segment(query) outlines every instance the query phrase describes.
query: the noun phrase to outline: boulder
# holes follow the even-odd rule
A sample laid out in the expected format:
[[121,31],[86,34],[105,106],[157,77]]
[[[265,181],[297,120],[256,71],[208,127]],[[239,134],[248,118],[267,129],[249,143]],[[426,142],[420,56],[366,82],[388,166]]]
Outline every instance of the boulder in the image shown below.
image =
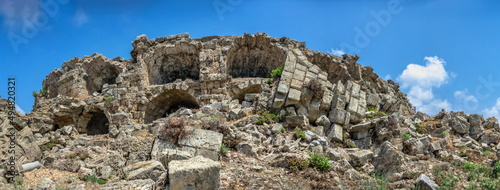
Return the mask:
[[151,179],[155,181],[156,181],[161,174],[165,172],[165,168],[160,161],[152,160],[150,161],[138,162],[134,164],[127,166],[123,169],[124,172],[129,174],[128,175],[127,180],[147,179]]
[[299,116],[287,116],[286,119],[286,123],[291,126],[305,126],[309,125],[309,120],[306,116],[302,115],[297,115]]
[[328,117],[331,122],[334,123],[342,125],[346,125],[349,123],[350,119],[350,113],[347,112],[347,111],[336,108],[333,108],[329,113]]
[[469,132],[470,125],[467,121],[466,119],[461,116],[454,116],[450,121],[450,125],[457,133],[462,134],[468,134]]
[[374,158],[373,165],[374,165],[376,170],[380,171],[382,174],[390,176],[391,175],[395,173],[403,171],[402,167],[404,166],[404,155],[402,152],[398,151],[398,149],[388,141],[385,141],[381,146],[379,151],[377,157]]
[[332,124],[329,129],[327,133],[328,140],[332,141],[341,142],[343,141],[343,130],[341,126],[337,124]]
[[160,161],[165,168],[168,168],[168,164],[170,161],[177,160],[186,160],[192,157],[192,155],[187,152],[179,150],[173,149],[165,149],[160,152],[158,152],[158,155],[154,155],[153,158],[153,159],[157,159],[155,160]]
[[437,184],[427,176],[423,174],[422,174],[417,178],[416,182],[416,185],[419,189],[424,190],[437,190],[439,188]]
[[183,190],[188,189],[207,190],[220,189],[220,163],[211,160],[200,156],[198,156],[187,160],[176,160],[169,163],[168,172],[169,180],[169,184],[170,190]]
[[322,115],[315,121],[316,125],[323,126],[325,128],[326,128],[330,127],[331,123],[327,116],[323,115]]
[[362,166],[367,163],[372,161],[374,157],[374,155],[372,151],[368,150],[350,149],[348,149],[347,152],[351,159],[351,164],[354,166]]

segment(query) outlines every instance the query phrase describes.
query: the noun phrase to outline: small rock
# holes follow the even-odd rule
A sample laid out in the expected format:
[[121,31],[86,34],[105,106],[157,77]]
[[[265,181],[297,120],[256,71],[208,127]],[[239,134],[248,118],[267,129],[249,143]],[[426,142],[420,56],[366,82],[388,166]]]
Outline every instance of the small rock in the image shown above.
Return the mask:
[[327,116],[323,115],[322,115],[315,121],[316,125],[322,126],[326,128],[328,128],[331,124],[331,123]]
[[51,179],[47,178],[42,178],[37,184],[36,188],[34,189],[37,190],[55,190],[56,188],[56,184]]
[[127,166],[122,170],[127,173],[128,173],[128,175],[127,180],[146,179],[153,179],[155,182],[157,179],[165,170],[164,166],[159,161],[153,160],[152,161],[148,161],[138,162],[134,164]]
[[427,176],[423,174],[422,173],[416,181],[416,184],[420,189],[425,190],[434,190],[438,189],[438,185],[432,180]]
[[180,115],[184,115],[191,116],[193,113],[191,109],[185,109],[181,111],[180,114]]

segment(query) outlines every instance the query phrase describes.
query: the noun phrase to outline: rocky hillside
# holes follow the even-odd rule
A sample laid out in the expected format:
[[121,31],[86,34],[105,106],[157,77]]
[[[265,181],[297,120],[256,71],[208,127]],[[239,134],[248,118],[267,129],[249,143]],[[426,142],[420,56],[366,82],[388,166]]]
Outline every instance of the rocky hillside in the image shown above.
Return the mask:
[[[273,38],[263,33],[238,36],[210,36],[192,40],[188,34],[173,35],[149,40],[145,35],[138,36],[132,43],[131,59],[115,58],[109,59],[100,54],[71,59],[50,73],[43,82],[41,91],[33,93],[36,100],[32,112],[25,115],[19,115],[9,123],[7,100],[0,100],[0,138],[1,142],[0,167],[0,189],[202,189],[442,189],[499,189],[500,128],[496,118],[485,118],[481,115],[442,111],[433,117],[414,111],[406,96],[394,81],[384,81],[369,67],[356,63],[359,57],[345,54],[341,57],[306,49],[305,43],[285,38]],[[10,174],[13,168],[20,174],[14,178]],[[15,167],[9,167],[9,163],[15,163]]]

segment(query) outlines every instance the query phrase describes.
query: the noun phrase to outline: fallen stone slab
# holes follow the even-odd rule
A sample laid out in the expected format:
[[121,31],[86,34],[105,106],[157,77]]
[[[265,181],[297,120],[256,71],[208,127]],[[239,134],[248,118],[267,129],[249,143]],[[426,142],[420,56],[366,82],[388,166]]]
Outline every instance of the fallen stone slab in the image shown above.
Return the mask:
[[206,190],[212,190],[220,188],[220,168],[221,166],[219,162],[212,161],[211,159],[205,158],[201,156],[198,156],[188,160],[175,160],[170,162],[168,168],[169,184],[170,190],[183,190],[187,189]]

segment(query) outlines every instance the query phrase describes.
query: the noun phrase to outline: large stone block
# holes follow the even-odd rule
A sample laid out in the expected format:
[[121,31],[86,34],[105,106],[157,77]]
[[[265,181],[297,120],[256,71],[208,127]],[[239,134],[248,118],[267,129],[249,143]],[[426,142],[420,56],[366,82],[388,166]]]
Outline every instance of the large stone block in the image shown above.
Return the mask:
[[188,189],[205,190],[209,190],[220,189],[220,163],[211,160],[200,156],[198,156],[188,160],[179,160],[171,161],[168,168],[169,184],[170,190],[184,190]]
[[353,150],[347,150],[347,154],[351,157],[351,162],[353,166],[362,166],[367,163],[372,161],[374,157],[373,151],[367,150],[351,149]]
[[339,80],[336,85],[334,89],[334,94],[344,94],[345,92],[345,88],[343,83]]
[[123,169],[124,172],[128,174],[127,179],[128,180],[147,179],[151,179],[155,181],[157,180],[160,175],[164,172],[165,172],[165,167],[160,162],[155,160],[150,160],[152,161],[148,161],[138,162],[134,164],[127,166]]
[[290,88],[290,84],[288,82],[284,81],[280,81],[278,85],[277,91],[278,93],[283,95],[287,95]]
[[286,123],[290,125],[291,126],[307,126],[309,123],[309,121],[307,117],[303,115],[299,115],[297,116],[287,116],[286,119]]
[[334,96],[332,100],[332,104],[331,107],[332,109],[335,108],[344,110],[346,107],[346,97],[344,95],[340,95],[338,94]]
[[281,94],[276,94],[275,97],[274,102],[273,100],[272,108],[278,109],[279,108],[283,107],[285,104],[285,100],[286,96]]
[[331,122],[343,125],[347,125],[349,123],[350,119],[350,114],[346,111],[341,109],[333,108],[329,113],[328,117]]
[[219,133],[213,131],[200,129],[193,129],[192,134],[187,136],[188,137],[180,139],[178,144],[183,146],[187,146],[195,148],[199,148],[214,151],[219,151],[222,143],[223,135]]
[[158,151],[158,155],[152,155],[153,159],[157,159],[156,160],[161,162],[165,168],[168,168],[168,163],[174,160],[186,160],[191,158],[193,156],[189,153],[181,150],[171,149],[165,149],[159,152]]
[[347,107],[347,111],[352,114],[358,114],[359,108],[359,100],[357,98],[351,97],[350,101]]
[[301,91],[291,88],[288,94],[288,95],[285,106],[293,105],[297,104],[300,100],[301,95]]
[[327,136],[330,141],[342,142],[343,140],[343,130],[341,126],[337,124],[332,124],[330,127],[330,128],[327,133]]

